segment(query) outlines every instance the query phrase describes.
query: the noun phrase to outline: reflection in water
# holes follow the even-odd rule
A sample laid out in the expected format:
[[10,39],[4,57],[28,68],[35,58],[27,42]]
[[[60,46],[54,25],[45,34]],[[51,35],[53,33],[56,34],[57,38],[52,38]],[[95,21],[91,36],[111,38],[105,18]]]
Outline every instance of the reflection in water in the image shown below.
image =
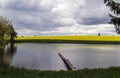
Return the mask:
[[89,44],[65,44],[53,43],[55,44],[49,43],[20,43],[18,44],[17,44],[10,46],[10,44],[6,46],[5,50],[4,50],[0,52],[0,63],[2,63],[10,65],[16,67],[31,69],[44,70],[62,70],[66,69],[64,65],[62,60],[59,58],[58,53],[62,53],[65,58],[69,59],[69,61],[77,68],[75,69],[88,68],[106,67],[115,66],[120,66],[120,45],[107,45]]
[[10,64],[15,53],[17,49],[17,46],[13,44],[10,44],[6,45],[6,46],[4,50],[0,50],[0,63],[3,64],[10,65]]

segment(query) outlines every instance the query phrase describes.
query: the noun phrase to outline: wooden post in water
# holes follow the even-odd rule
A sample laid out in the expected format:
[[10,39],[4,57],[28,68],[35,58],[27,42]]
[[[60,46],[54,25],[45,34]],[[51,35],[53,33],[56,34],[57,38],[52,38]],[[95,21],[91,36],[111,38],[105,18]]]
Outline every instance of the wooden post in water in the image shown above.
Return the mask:
[[58,53],[58,54],[64,63],[67,69],[70,70],[75,70],[75,67],[71,64],[69,60],[65,58],[62,54]]

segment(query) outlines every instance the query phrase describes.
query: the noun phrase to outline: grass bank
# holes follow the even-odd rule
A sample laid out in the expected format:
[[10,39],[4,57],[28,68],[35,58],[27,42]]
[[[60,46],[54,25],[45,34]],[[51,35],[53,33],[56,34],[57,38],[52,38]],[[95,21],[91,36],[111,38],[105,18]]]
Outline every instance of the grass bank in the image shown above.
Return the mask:
[[120,67],[113,67],[107,68],[91,69],[85,69],[73,71],[42,71],[32,70],[28,70],[23,68],[19,69],[21,68],[16,68],[4,65],[0,65],[0,78],[120,78]]
[[0,46],[0,50],[5,48],[4,47],[4,46]]
[[48,43],[80,43],[95,44],[120,44],[120,36],[23,36],[25,37],[21,36],[23,37],[20,36],[16,38],[15,37],[15,42],[33,42]]
[[5,44],[4,44],[0,46],[0,50],[3,50],[5,48]]

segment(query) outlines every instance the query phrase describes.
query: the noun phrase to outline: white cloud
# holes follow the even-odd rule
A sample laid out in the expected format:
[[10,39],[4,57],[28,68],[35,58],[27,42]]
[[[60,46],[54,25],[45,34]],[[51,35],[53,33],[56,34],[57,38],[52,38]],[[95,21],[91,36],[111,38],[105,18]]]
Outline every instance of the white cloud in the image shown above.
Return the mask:
[[[11,20],[12,20],[13,23],[15,28],[20,35],[35,35],[33,34],[42,35],[56,35],[75,34],[96,34],[99,32],[103,33],[104,34],[113,34],[114,32],[114,28],[112,25],[108,25],[107,22],[109,21],[108,16],[107,17],[109,11],[105,5],[104,6],[103,0],[93,0],[95,1],[87,0],[10,0],[0,0],[1,7],[0,8],[0,15],[5,16]],[[24,33],[23,31],[24,29]]]
[[[27,35],[30,35],[32,33],[34,35],[40,35],[38,34],[45,35],[98,35],[98,33],[101,33],[101,35],[114,35],[112,34],[116,35],[114,28],[114,26],[113,25],[105,24],[93,25],[89,26],[88,24],[88,26],[84,25],[74,24],[74,25],[66,27],[61,27],[54,29],[56,30],[46,31],[41,31],[43,32],[38,31],[28,30],[26,29],[25,31],[27,31]],[[21,30],[23,31],[25,30]],[[21,32],[20,30],[19,32]]]
[[76,22],[75,19],[71,18],[62,18],[58,17],[58,18],[54,20],[56,22],[65,26],[70,26],[74,24]]
[[81,25],[77,24],[75,25],[74,25],[70,27],[62,27],[57,29],[57,31],[64,33],[68,33],[82,35],[97,35],[99,32],[103,35],[110,35],[115,34],[114,27],[113,25],[104,24],[94,25],[88,26],[90,25]]

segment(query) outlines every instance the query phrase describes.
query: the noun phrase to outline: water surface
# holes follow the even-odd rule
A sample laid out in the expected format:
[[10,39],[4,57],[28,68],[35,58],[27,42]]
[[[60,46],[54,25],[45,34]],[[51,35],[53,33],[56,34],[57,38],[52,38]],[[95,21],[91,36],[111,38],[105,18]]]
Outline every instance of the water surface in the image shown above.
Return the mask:
[[69,59],[69,61],[77,68],[75,69],[90,68],[95,68],[104,67],[102,68],[113,66],[120,66],[120,45],[109,45],[91,44],[73,44],[49,43],[17,43],[19,44],[15,44],[14,48],[11,49],[9,45],[8,45],[4,51],[5,52],[0,52],[0,63],[3,63],[16,67],[31,69],[44,70],[66,70],[66,69],[63,62],[58,55],[58,53],[61,53],[65,58]]

